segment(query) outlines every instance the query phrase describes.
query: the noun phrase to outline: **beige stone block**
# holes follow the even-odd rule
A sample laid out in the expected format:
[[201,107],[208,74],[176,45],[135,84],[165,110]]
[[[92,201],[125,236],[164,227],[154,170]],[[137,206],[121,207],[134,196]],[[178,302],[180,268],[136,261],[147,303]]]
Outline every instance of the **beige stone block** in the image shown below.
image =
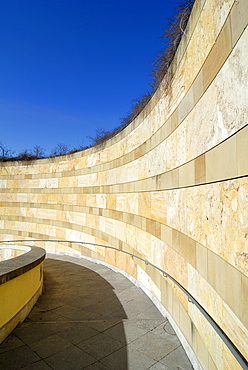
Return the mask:
[[156,175],[156,191],[160,190],[161,188],[161,175]]
[[168,286],[169,291],[171,289],[170,299],[171,303],[171,310],[170,312],[174,320],[180,328],[180,317],[181,319],[180,312],[180,307],[181,305],[178,298],[175,294],[174,289]]
[[199,333],[196,328],[194,328],[193,343],[193,349],[196,355],[198,360],[203,368],[204,369],[208,369],[208,358],[209,354],[203,339],[201,337]]
[[[222,351],[223,341],[204,317],[196,307],[195,305],[189,304],[190,315],[194,323],[202,338],[209,353],[215,361],[217,370],[222,369]],[[203,290],[203,286],[198,288],[203,294],[207,295],[208,293]],[[215,316],[210,313],[213,318]]]
[[127,260],[126,268],[126,272],[132,276],[137,279],[137,265],[135,261],[131,258],[129,257]]
[[159,143],[160,139],[159,141],[159,137],[158,137],[154,134],[151,138],[151,149],[155,148]]
[[129,213],[128,212],[127,216],[126,220],[127,218],[127,223],[131,225],[133,225],[134,217],[134,215]]
[[173,187],[173,175],[172,171],[168,171],[170,172],[166,172],[160,175],[160,188],[158,188],[162,190],[165,189],[169,189]]
[[180,254],[195,268],[196,264],[196,241],[190,238],[184,234],[183,233],[179,233],[179,246],[180,244],[179,250]]
[[134,215],[133,224],[134,226],[138,228],[142,228],[142,218],[140,216],[136,215]]
[[146,144],[146,153],[148,153],[151,149],[151,139],[150,138],[146,141],[145,146]]
[[141,228],[142,230],[146,230],[146,218],[145,217],[141,217]]
[[234,356],[226,346],[225,348],[224,346],[222,355],[223,357],[223,369],[234,370],[240,370],[244,369],[235,358]]
[[156,191],[157,189],[156,176],[149,178],[148,181],[148,190],[151,191]]
[[157,279],[160,279],[160,277],[158,273],[158,270],[157,270],[152,266],[148,264],[149,265],[145,265],[145,271],[147,275],[148,275],[150,279],[149,283],[150,287],[150,291],[151,290],[151,286],[152,284],[151,285],[152,281],[155,285],[157,281]]
[[224,278],[223,273],[225,269],[224,268],[225,261],[212,252],[213,251],[208,250],[208,281],[209,283],[217,292],[219,294],[223,297],[223,293],[222,289],[223,289],[222,285],[223,281]]
[[86,206],[89,207],[95,207],[96,205],[96,196],[91,194],[89,194],[88,196],[87,194],[86,202]]
[[206,180],[206,167],[205,158],[205,154],[202,154],[202,155],[196,158],[194,162],[195,166],[195,184],[204,183]]
[[171,312],[171,307],[169,307],[169,304],[171,304],[171,299],[169,297],[170,295],[167,282],[165,278],[161,275],[160,287],[161,293],[161,302],[164,307],[170,312]]
[[134,185],[134,190],[135,192],[139,192],[143,191],[143,186],[144,182],[141,180],[139,181],[137,181],[133,183]]
[[138,211],[139,215],[149,218],[151,217],[151,194],[146,192],[142,193],[140,193],[138,199]]
[[173,188],[178,188],[179,186],[179,168],[176,168],[172,170],[172,174]]
[[217,74],[226,60],[228,56],[232,49],[232,45],[231,28],[230,21],[228,18],[227,21],[224,25],[222,29],[205,62],[202,70],[203,72],[203,85],[205,91],[208,87],[214,79]]
[[198,243],[196,243],[196,268],[203,278],[207,280],[207,276],[208,270],[207,271],[208,266],[207,249],[207,248]]
[[208,182],[228,179],[237,176],[237,172],[236,149],[236,137],[234,136],[229,139],[223,142],[205,154],[206,166],[206,181]]
[[153,268],[153,271],[151,275],[151,284],[150,282],[151,287],[151,291],[154,296],[156,296],[159,301],[161,300],[161,296],[160,281],[161,274],[158,270]]
[[147,232],[153,235],[157,238],[160,239],[161,237],[161,225],[160,223],[153,220],[147,220]]
[[194,94],[193,87],[191,87],[188,91],[179,105],[178,110],[178,120],[179,124],[181,123],[193,108],[194,106]]
[[209,353],[208,360],[208,367],[205,369],[210,370],[219,370],[215,363],[210,354]]
[[241,34],[247,25],[248,17],[248,4],[247,0],[240,0],[234,2],[234,5],[231,11],[231,21],[232,41],[232,42],[233,47],[236,43]]
[[202,69],[197,76],[193,84],[193,88],[194,102],[196,104],[203,94],[204,93],[203,86],[203,78]]
[[236,135],[236,147],[237,153],[236,151],[237,161],[237,175],[239,176],[243,176],[248,174],[248,124],[244,129],[240,130]]
[[172,229],[172,247],[175,251],[179,252],[180,250],[180,232],[176,231],[178,230]]
[[[241,272],[231,265],[227,263],[225,264],[226,270],[226,274],[227,278],[223,285],[225,290],[225,295],[224,300],[237,316],[241,319],[242,315],[242,304],[240,298],[242,294],[242,288],[241,279],[242,275]],[[232,289],[229,288],[232,287]]]
[[171,122],[171,129],[172,131],[175,130],[175,129],[178,125],[180,121],[179,122],[178,114],[178,110],[176,109],[172,114],[170,118]]
[[151,193],[151,218],[161,223],[166,224],[166,209],[167,211],[166,202],[166,196],[165,192],[154,192],[156,193]]
[[195,182],[195,174],[194,161],[191,161],[179,167],[179,187],[183,187],[193,185]]
[[123,213],[123,217],[122,218],[123,222],[127,224],[128,222],[128,214],[127,213]]
[[242,287],[241,300],[242,310],[241,315],[241,319],[245,327],[248,329],[248,277],[243,274],[241,276],[241,283]]
[[126,156],[123,156],[119,158],[118,161],[118,166],[120,166],[121,167],[124,163],[124,157]]
[[129,153],[129,162],[131,162],[135,160],[135,158],[134,151],[133,151]]
[[138,214],[138,194],[136,193],[131,193],[127,195],[126,196],[126,212],[134,214]]
[[192,329],[193,324],[191,319],[188,314],[182,306],[181,304],[180,306],[180,329],[183,333],[190,346],[192,346],[193,342],[192,340],[193,336]]
[[[208,252],[208,280],[211,285],[238,317],[241,317],[241,299],[240,301],[241,293],[241,273],[235,268],[220,257],[209,251]],[[232,287],[232,289],[229,288]]]
[[167,138],[171,133],[172,129],[171,128],[171,118],[169,118],[163,125],[160,130],[160,136],[161,142]]
[[244,357],[248,358],[248,345],[247,341],[248,335],[248,330],[241,322],[228,306],[224,303],[223,306],[223,325],[222,327],[224,331],[230,339],[235,345],[243,355]]

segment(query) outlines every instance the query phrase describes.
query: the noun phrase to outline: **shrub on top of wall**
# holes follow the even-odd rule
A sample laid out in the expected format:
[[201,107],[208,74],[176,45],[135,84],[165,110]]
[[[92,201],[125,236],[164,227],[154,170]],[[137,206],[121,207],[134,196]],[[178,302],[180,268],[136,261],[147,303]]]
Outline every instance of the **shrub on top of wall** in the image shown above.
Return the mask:
[[[132,101],[133,105],[128,115],[122,119],[121,125],[112,131],[108,131],[102,128],[96,129],[95,136],[89,137],[92,143],[91,146],[95,146],[104,142],[117,134],[130,124],[141,112],[149,101],[161,82],[168,71],[188,21],[195,0],[182,0],[179,6],[175,10],[175,14],[169,22],[168,26],[161,38],[166,41],[165,43],[165,47],[155,58],[151,73],[153,80],[151,84],[151,91],[147,91],[139,98],[137,98]],[[2,151],[2,155],[0,155],[0,162],[19,160],[22,161],[27,161],[44,158],[44,150],[38,146],[35,146],[33,151],[24,150],[17,156],[12,156],[12,151],[8,149],[0,142],[0,151]],[[71,154],[81,150],[87,149],[89,147],[81,147],[78,149],[71,150],[66,144],[58,144],[53,150],[50,157],[54,157],[67,154]],[[34,149],[37,148],[38,152]]]

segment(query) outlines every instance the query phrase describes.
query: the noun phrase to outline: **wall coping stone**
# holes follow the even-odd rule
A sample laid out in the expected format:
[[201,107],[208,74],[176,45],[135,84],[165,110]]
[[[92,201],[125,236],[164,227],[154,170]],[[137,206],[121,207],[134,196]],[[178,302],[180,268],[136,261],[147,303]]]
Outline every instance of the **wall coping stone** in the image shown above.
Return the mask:
[[[4,261],[0,262],[0,285],[5,283],[23,274],[37,266],[45,259],[46,252],[43,248],[37,247],[18,246],[15,246],[15,249],[27,250],[27,253],[11,259]],[[11,244],[8,248],[12,248]],[[1,244],[0,247],[1,249]]]

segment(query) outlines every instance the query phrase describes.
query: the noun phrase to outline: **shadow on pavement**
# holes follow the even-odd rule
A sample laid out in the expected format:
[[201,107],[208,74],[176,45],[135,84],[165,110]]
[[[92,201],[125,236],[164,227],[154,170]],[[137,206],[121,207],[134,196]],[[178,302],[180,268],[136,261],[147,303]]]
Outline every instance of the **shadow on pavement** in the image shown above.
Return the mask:
[[[110,355],[113,362],[118,362],[118,369],[127,369],[127,361],[126,340],[122,320],[126,319],[126,315],[122,305],[113,290],[113,286],[97,273],[83,266],[64,261],[45,259],[45,269],[44,292],[26,320],[15,329],[12,335],[7,338],[0,347],[0,368],[5,370],[24,369],[60,369],[107,369],[107,367],[100,361]],[[116,331],[114,338],[104,332],[111,328]],[[121,362],[118,354],[118,360],[114,358],[114,352],[121,350],[122,355]]]

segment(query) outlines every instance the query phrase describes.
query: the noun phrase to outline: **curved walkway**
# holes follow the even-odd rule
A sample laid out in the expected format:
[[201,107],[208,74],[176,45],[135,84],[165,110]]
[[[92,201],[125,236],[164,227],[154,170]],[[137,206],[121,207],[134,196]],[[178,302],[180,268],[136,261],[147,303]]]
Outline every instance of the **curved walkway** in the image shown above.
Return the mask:
[[0,346],[0,369],[9,370],[21,369],[30,370],[47,370],[51,369],[66,370],[88,369],[137,370],[151,369],[184,370],[193,369],[179,341],[167,319],[163,317],[149,298],[145,295],[143,291],[132,284],[128,279],[104,266],[82,259],[65,256],[49,256],[45,261],[45,291],[26,320],[15,329],[12,335],[7,338]]

